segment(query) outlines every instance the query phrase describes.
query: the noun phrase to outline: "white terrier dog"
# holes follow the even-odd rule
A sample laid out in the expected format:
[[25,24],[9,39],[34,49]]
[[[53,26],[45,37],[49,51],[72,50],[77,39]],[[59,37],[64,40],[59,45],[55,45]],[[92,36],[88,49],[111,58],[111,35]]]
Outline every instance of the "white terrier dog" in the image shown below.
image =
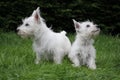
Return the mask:
[[93,45],[94,41],[93,42],[93,37],[99,34],[100,30],[100,29],[96,27],[98,25],[92,24],[94,23],[89,21],[83,22],[81,23],[76,21],[73,19],[74,24],[76,32],[77,33],[76,38],[73,44],[70,52],[69,55],[70,60],[74,63],[73,66],[78,67],[76,66],[86,65],[90,68],[92,69],[96,69],[95,59],[96,55],[96,51]]
[[46,59],[50,59],[55,60],[53,61],[57,64],[60,64],[61,63],[64,56],[69,53],[71,46],[71,44],[69,40],[66,36],[66,32],[65,31],[59,32],[61,33],[56,33],[51,30],[51,29],[47,27],[46,23],[45,23],[43,18],[40,15],[39,6],[37,9],[33,11],[32,15],[30,17],[26,18],[23,20],[23,24],[19,27],[17,28],[18,32],[18,36],[19,35],[24,38],[25,37],[32,37],[33,39],[33,48],[36,53],[36,58],[35,62],[37,65],[43,56]]

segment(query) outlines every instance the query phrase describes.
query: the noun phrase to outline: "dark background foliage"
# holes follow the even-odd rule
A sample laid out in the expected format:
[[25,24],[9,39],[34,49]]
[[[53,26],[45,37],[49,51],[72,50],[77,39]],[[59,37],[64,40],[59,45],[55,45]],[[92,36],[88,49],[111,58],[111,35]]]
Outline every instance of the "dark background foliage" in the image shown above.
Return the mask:
[[52,29],[55,31],[65,30],[68,32],[75,32],[74,29],[72,19],[76,19],[77,21],[81,21],[90,20],[99,25],[103,33],[112,34],[119,34],[120,32],[120,17],[119,19],[120,13],[120,0],[15,0],[0,0],[0,30],[7,31],[15,31],[17,27],[21,24],[21,19],[22,19],[31,15],[34,9],[35,9],[39,6],[40,8],[42,17],[46,20],[46,22],[49,27],[52,26]]

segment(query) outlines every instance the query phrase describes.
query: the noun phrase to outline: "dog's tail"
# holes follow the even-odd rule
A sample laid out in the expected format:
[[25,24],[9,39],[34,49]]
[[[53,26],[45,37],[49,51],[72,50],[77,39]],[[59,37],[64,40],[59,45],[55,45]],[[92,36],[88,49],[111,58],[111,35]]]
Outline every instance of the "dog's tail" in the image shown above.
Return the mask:
[[63,31],[59,33],[63,34],[61,35],[66,35],[66,31]]

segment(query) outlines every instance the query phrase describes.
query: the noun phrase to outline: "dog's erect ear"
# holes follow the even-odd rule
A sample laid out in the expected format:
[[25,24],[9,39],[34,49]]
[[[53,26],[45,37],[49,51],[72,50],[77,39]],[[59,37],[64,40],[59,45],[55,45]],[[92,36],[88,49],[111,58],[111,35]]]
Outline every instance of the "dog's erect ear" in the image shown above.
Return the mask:
[[36,11],[39,13],[40,13],[40,7],[37,7]]
[[31,16],[34,16],[36,12],[36,10],[34,10]]
[[39,6],[37,9],[33,11],[32,15],[37,23],[40,23],[40,13]]
[[36,10],[36,12],[34,16],[35,20],[39,23],[40,23],[40,13],[39,6]]
[[73,19],[72,18],[74,25],[74,26],[77,32],[78,29],[79,31],[80,25],[80,23]]

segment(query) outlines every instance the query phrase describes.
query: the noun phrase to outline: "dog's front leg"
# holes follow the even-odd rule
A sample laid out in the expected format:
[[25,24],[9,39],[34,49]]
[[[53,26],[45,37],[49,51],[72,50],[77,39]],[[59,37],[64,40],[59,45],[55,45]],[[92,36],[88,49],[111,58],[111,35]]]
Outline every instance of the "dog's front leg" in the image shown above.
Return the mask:
[[91,69],[96,69],[95,59],[96,55],[95,56],[96,52],[94,48],[93,49],[92,47],[90,52],[92,53],[89,53],[87,61],[87,66]]
[[72,59],[73,64],[72,65],[73,67],[77,67],[80,66],[80,62],[77,56],[75,56],[74,59]]
[[90,69],[96,69],[95,59],[92,57],[91,56],[88,60],[87,65]]
[[36,54],[35,64],[39,64],[39,63],[41,59],[42,53],[44,52],[40,51],[37,51]]

